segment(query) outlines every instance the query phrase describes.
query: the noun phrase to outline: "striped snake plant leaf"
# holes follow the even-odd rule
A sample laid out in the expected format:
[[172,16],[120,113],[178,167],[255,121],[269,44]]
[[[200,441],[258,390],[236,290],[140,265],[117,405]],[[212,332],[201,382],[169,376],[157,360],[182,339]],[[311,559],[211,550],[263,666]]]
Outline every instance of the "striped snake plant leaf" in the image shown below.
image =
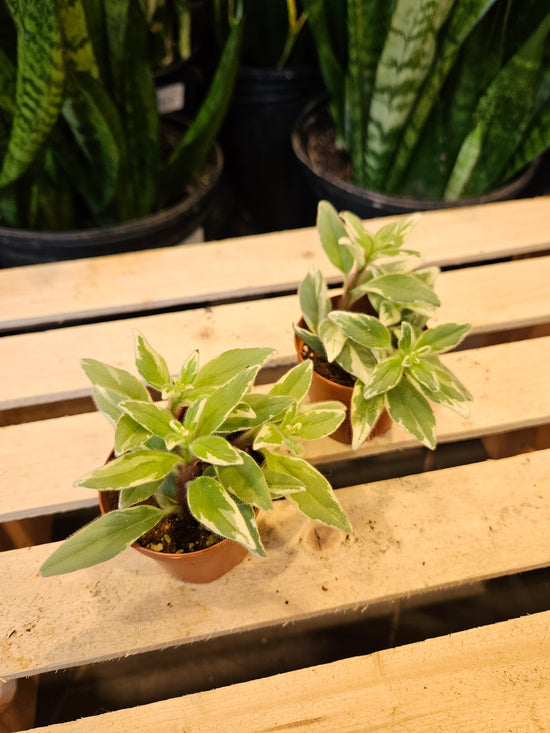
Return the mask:
[[[16,71],[14,65],[0,46],[0,109],[13,114],[16,108],[15,104],[16,82]],[[1,155],[1,146],[0,153]]]
[[344,109],[345,139],[347,147],[351,152],[354,181],[357,185],[366,185],[366,177],[364,152],[370,102],[374,86],[377,63],[387,34],[393,4],[386,2],[372,2],[372,0],[347,0],[349,58],[345,81],[345,98]]
[[480,101],[474,119],[476,124],[464,141],[450,176],[444,195],[446,200],[453,200],[466,195],[477,195],[491,188],[500,178],[529,124],[537,98],[537,89],[542,77],[542,66],[546,41],[550,32],[550,12],[536,30],[501,70]]
[[503,176],[507,180],[513,176],[519,171],[528,163],[534,160],[545,152],[550,146],[550,94],[545,104],[541,106],[531,123],[519,146],[516,150]]
[[341,140],[345,139],[345,125],[343,113],[345,96],[346,76],[345,68],[342,61],[339,57],[332,41],[333,35],[329,19],[334,13],[330,13],[330,6],[336,6],[338,11],[337,15],[342,19],[342,3],[337,0],[303,0],[303,4],[308,16],[308,24],[316,43],[320,68],[331,102],[331,112],[335,122],[337,137]]
[[422,91],[406,124],[385,184],[385,191],[393,192],[397,190],[421,133],[444,83],[457,58],[465,40],[474,28],[497,0],[458,0],[453,6],[449,20],[438,43],[438,51],[434,64],[427,77]]
[[16,110],[7,149],[0,174],[0,188],[16,180],[27,170],[44,144],[58,117],[61,106],[66,73],[62,45],[63,41],[55,4],[48,0],[9,0],[8,5],[17,28],[19,38],[25,38],[25,42],[19,41],[18,54],[16,92]]
[[238,2],[225,45],[213,79],[206,95],[193,122],[172,153],[161,175],[161,189],[166,196],[172,196],[174,191],[179,190],[197,173],[207,157],[217,137],[226,114],[238,72],[244,25],[242,13],[242,3]]
[[94,78],[99,79],[99,70],[96,60],[93,46],[89,35],[83,3],[72,0],[56,0],[59,21],[63,36],[64,56],[68,66],[77,71],[90,73]]
[[377,67],[374,90],[372,95],[367,133],[366,164],[366,179],[370,187],[377,189],[383,187],[402,128],[414,105],[435,56],[438,33],[452,6],[452,0],[397,0],[384,47]]

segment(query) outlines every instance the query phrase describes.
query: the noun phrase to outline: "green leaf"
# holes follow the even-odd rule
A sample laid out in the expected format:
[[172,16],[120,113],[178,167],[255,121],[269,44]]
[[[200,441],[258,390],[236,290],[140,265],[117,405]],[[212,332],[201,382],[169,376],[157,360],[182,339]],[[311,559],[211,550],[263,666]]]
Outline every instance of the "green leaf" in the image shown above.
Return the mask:
[[217,477],[224,488],[243,502],[256,506],[270,512],[273,508],[269,489],[263,471],[253,458],[244,451],[240,451],[241,464],[232,466],[216,466]]
[[81,486],[98,490],[120,490],[145,484],[165,477],[175,468],[180,459],[175,454],[152,450],[138,450],[119,457],[96,469],[75,481],[74,486]]
[[179,381],[184,385],[190,385],[194,383],[199,370],[199,352],[195,349],[184,362],[180,371]]
[[291,430],[293,435],[302,439],[311,440],[319,439],[331,434],[338,428],[345,418],[346,410],[342,403],[334,401],[328,401],[326,402],[320,402],[299,412],[287,427]]
[[65,59],[74,70],[91,74],[95,78],[99,78],[99,70],[95,59],[94,50],[88,31],[83,2],[75,2],[71,0],[57,0],[58,16],[63,36],[63,47]]
[[234,500],[216,479],[204,475],[190,482],[187,486],[189,507],[195,518],[209,530],[219,535],[233,540],[245,546],[255,555],[262,557],[266,556],[255,522],[253,509],[249,506]]
[[352,429],[352,450],[356,450],[367,440],[382,412],[385,404],[384,395],[378,395],[366,400],[363,394],[365,386],[363,382],[357,381],[353,389],[350,407],[350,418]]
[[320,324],[328,315],[332,308],[326,284],[320,271],[314,266],[301,282],[298,291],[300,306],[304,321],[314,334],[318,334]]
[[126,395],[102,387],[94,386],[92,390],[92,397],[95,405],[115,427],[120,417],[124,413],[119,403],[127,399]]
[[436,445],[436,441],[434,432],[435,420],[433,412],[428,402],[407,380],[403,378],[398,385],[386,394],[388,411],[393,421],[401,426],[414,437],[429,448],[434,449]]
[[116,510],[103,515],[74,534],[58,547],[40,568],[40,576],[47,577],[75,571],[109,560],[124,550],[158,523],[167,511],[151,506],[137,506],[122,510]]
[[207,435],[216,431],[228,416],[241,401],[244,395],[253,383],[259,367],[257,365],[246,369],[221,386],[206,399],[197,420],[195,433],[197,437],[201,435]]
[[293,398],[299,404],[307,394],[311,383],[313,371],[313,365],[311,360],[305,360],[290,370],[279,379],[271,389],[269,393],[270,396],[288,396]]
[[134,449],[144,445],[152,435],[152,432],[141,425],[128,414],[123,413],[118,420],[116,424],[115,437],[115,451],[116,455],[120,455]]
[[404,354],[409,354],[412,350],[415,343],[415,333],[413,328],[408,322],[404,321],[401,325],[398,344],[399,351]]
[[200,460],[213,465],[220,466],[231,466],[237,464],[241,464],[243,460],[242,456],[242,452],[238,450],[222,437],[210,435],[206,435],[196,439],[191,443],[190,448],[191,452]]
[[335,208],[327,201],[321,201],[318,206],[317,219],[317,229],[323,249],[331,263],[339,270],[345,274],[349,273],[354,263],[353,258],[349,250],[339,244],[340,239],[347,236],[347,232]]
[[321,322],[319,329],[319,335],[322,341],[327,360],[330,362],[334,361],[340,354],[345,344],[347,339],[346,335],[340,327],[332,320],[327,318]]
[[472,394],[469,391],[462,383],[435,355],[424,359],[429,365],[431,371],[437,379],[438,387],[435,389],[431,389],[424,383],[418,381],[418,388],[426,397],[434,402],[448,407],[459,414],[464,417],[468,417],[470,412],[468,406],[463,403],[473,400]]
[[305,491],[288,495],[287,500],[294,504],[301,512],[312,519],[320,521],[327,525],[335,527],[345,532],[352,531],[349,521],[342,507],[338,501],[329,483],[316,469],[303,459],[266,452],[265,456],[267,468],[272,471],[285,473],[296,479],[305,486]]
[[161,391],[170,383],[170,373],[166,362],[162,356],[157,352],[137,329],[134,329],[134,334],[136,358],[136,367],[143,378],[151,385]]
[[159,490],[166,480],[164,477],[155,481],[130,488],[121,490],[119,495],[118,508],[121,509],[125,509],[148,499]]
[[438,307],[441,303],[433,290],[422,283],[418,278],[413,275],[399,274],[391,274],[370,280],[357,290],[366,293],[376,293],[393,302],[398,303],[415,305],[416,304],[427,304],[433,307]]
[[287,436],[284,430],[277,425],[267,423],[262,426],[255,435],[253,446],[254,450],[281,448],[286,442]]
[[276,471],[268,470],[264,470],[264,475],[270,491],[270,495],[272,499],[283,498],[289,494],[300,492],[305,490],[304,484],[294,477],[287,474]]
[[471,323],[446,323],[425,330],[419,338],[416,345],[416,350],[427,346],[432,353],[442,353],[458,345],[463,339],[471,327]]
[[65,78],[65,68],[62,49],[62,37],[57,15],[56,5],[49,0],[35,0],[29,3],[22,0],[10,0],[9,5],[17,30],[18,38],[16,96],[16,107],[10,137],[0,173],[0,187],[5,186],[19,178],[29,167],[41,149],[57,120],[62,103]]
[[150,401],[151,399],[146,387],[135,377],[125,370],[120,369],[106,364],[94,359],[86,358],[81,360],[81,365],[87,376],[93,384],[124,395],[128,398],[136,400]]
[[421,387],[421,391],[424,392],[424,388],[430,391],[437,391],[439,388],[439,381],[435,372],[423,358],[414,362],[410,366],[406,366],[405,373],[413,382]]
[[391,335],[387,328],[375,317],[360,313],[354,313],[346,311],[333,311],[329,316],[341,329],[345,334],[349,338],[361,346],[368,348],[385,349],[391,347]]
[[252,393],[244,396],[244,403],[252,410],[253,416],[249,417],[241,416],[236,417],[232,412],[220,427],[218,431],[226,434],[258,427],[264,423],[279,417],[290,407],[295,403],[294,397],[282,395],[266,395],[258,393]]
[[239,348],[226,351],[206,363],[200,370],[195,380],[195,387],[214,387],[222,385],[234,378],[244,370],[255,367],[257,372],[276,351],[271,348]]
[[377,363],[375,358],[370,350],[348,340],[336,361],[347,373],[364,382],[368,382],[371,374]]
[[149,402],[127,400],[121,403],[122,409],[134,420],[152,434],[162,438],[166,443],[169,450],[186,438],[186,432],[181,423],[167,410]]
[[293,324],[294,333],[311,349],[318,354],[326,358],[326,354],[321,339],[310,331],[295,324]]
[[398,385],[403,375],[403,359],[401,355],[395,355],[380,362],[374,369],[369,380],[365,385],[363,396],[367,400],[380,394],[384,394]]

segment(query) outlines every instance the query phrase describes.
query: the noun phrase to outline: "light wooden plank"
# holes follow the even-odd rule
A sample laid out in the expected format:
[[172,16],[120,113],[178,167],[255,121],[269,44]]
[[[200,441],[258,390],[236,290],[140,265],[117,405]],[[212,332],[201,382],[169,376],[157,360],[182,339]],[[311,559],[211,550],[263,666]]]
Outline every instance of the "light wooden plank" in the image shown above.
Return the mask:
[[[276,348],[285,364],[294,360],[291,324],[300,316],[297,296],[278,298],[220,306],[213,309],[202,309],[5,337],[0,342],[0,411],[90,395],[89,383],[78,365],[82,357],[92,357],[129,370],[133,364],[133,347],[131,328],[140,328],[159,351],[165,355],[171,368],[177,370],[186,354],[198,347],[204,361],[225,349],[237,346],[264,345]],[[483,334],[504,329],[550,322],[550,298],[547,291],[550,278],[550,256],[444,273],[439,277],[437,290],[442,303],[438,313],[438,321],[454,320],[473,322],[472,334]]]
[[550,611],[396,648],[204,692],[62,724],[38,728],[36,733],[87,733],[90,729],[121,733],[146,733],[157,728],[169,733],[193,733],[261,733],[299,729],[318,733],[380,731],[396,733],[501,733],[507,731],[521,733],[540,733],[550,728]]
[[[0,484],[0,522],[95,505],[95,496],[85,489],[71,487],[74,480],[102,462],[111,450],[112,428],[98,412],[5,427],[1,429],[0,452],[3,480]],[[436,406],[437,438],[440,443],[476,438],[550,423],[550,337],[443,355],[444,360],[474,394],[470,418],[464,418],[446,409]],[[354,453],[350,448],[328,438],[306,445],[307,457],[318,465],[335,461],[395,452],[418,445],[404,430],[394,424],[389,431],[366,444]],[[525,379],[525,364],[529,364],[529,379]]]
[[288,502],[278,502],[273,514],[260,516],[261,531],[269,556],[264,561],[251,557],[217,582],[205,586],[185,585],[164,574],[156,565],[131,549],[104,565],[57,578],[41,579],[36,571],[55,544],[0,553],[0,677],[6,679],[262,627],[335,614],[438,589],[454,587],[501,575],[548,565],[547,532],[550,521],[550,450],[536,453],[348,488],[338,493],[355,530],[349,537],[305,519]]
[[[155,308],[209,301],[218,302],[220,298],[251,297],[267,293],[273,294],[294,289],[312,264],[317,264],[329,276],[337,272],[326,263],[314,227],[213,243],[168,248],[0,271],[0,330],[33,327],[41,324],[80,318],[100,318],[108,314],[121,314]],[[420,249],[429,263],[442,265],[466,263],[544,250],[550,246],[550,196],[474,207],[425,213],[410,238],[411,247]],[[391,219],[375,219],[369,222],[374,231]]]

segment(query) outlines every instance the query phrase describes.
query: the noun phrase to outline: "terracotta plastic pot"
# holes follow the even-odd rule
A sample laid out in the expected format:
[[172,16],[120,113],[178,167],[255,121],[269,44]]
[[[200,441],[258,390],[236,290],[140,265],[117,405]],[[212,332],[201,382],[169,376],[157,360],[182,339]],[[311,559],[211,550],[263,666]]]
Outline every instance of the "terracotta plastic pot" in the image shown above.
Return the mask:
[[[350,417],[350,410],[353,388],[332,381],[319,374],[314,369],[309,394],[310,398],[314,401],[338,400],[346,406],[346,416],[339,428],[329,436],[341,443],[352,444],[352,429]],[[369,435],[369,440],[387,431],[392,426],[392,421],[385,408]],[[304,361],[303,351],[304,342],[296,333],[294,339],[297,355],[300,362]],[[302,317],[298,322],[298,326],[305,328],[305,323]]]
[[[222,576],[242,561],[249,551],[242,545],[226,538],[216,544],[204,549],[189,553],[177,554],[157,552],[143,547],[136,543],[131,546],[156,562],[165,570],[180,581],[191,583],[209,583]],[[112,509],[109,499],[109,492],[99,492],[99,504],[103,515]]]

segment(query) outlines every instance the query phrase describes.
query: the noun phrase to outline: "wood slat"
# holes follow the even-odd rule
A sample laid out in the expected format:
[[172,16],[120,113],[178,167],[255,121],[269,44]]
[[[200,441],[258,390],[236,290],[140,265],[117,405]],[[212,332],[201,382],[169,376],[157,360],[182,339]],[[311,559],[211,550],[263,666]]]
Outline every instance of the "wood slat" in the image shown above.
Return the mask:
[[269,557],[263,561],[250,556],[230,573],[209,586],[182,585],[131,548],[106,564],[57,578],[39,578],[37,569],[56,545],[45,545],[0,553],[0,677],[7,679],[248,630],[325,616],[337,620],[334,614],[442,588],[455,588],[484,579],[548,565],[547,531],[550,521],[550,450],[541,452],[347,488],[338,493],[355,530],[349,537],[305,519],[288,502],[278,502],[272,515],[262,514],[259,521]]
[[[96,505],[96,497],[85,489],[71,487],[74,480],[102,462],[111,450],[112,428],[98,412],[81,415],[4,427],[0,444],[0,462],[4,479],[0,486],[0,522]],[[464,418],[449,410],[435,406],[438,442],[444,443],[482,437],[550,423],[550,336],[445,355],[444,360],[474,394],[470,418]],[[395,452],[418,445],[404,430],[393,424],[390,430],[353,453],[350,448],[328,438],[306,445],[307,457],[318,464]],[[529,365],[529,379],[525,379],[525,364]]]
[[[222,298],[253,297],[293,290],[314,262],[328,275],[336,274],[322,253],[315,229],[309,228],[207,244],[191,245],[36,266],[0,270],[0,330],[28,328],[66,320],[95,318],[207,301],[218,302]],[[550,247],[550,196],[474,207],[425,213],[410,238],[411,246],[420,250],[430,264],[460,264],[542,251]],[[391,218],[371,220],[370,225],[374,231]]]
[[[176,371],[187,354],[199,347],[203,362],[225,349],[238,346],[263,345],[277,348],[283,363],[294,361],[291,325],[299,316],[297,296],[219,306],[213,309],[200,309],[7,337],[0,339],[0,412],[58,401],[81,398],[90,394],[90,385],[79,366],[81,357],[92,357],[129,370],[133,365],[132,327],[141,329],[157,349],[166,356],[171,369]],[[438,316],[439,323],[450,320],[473,322],[472,334],[482,334],[527,325],[550,323],[550,299],[547,294],[550,277],[550,256],[444,273],[439,277],[437,290],[442,303]]]
[[539,733],[550,728],[550,611],[396,648],[204,692],[62,724],[36,729],[37,733],[86,733],[91,730],[122,733],[145,733],[158,728],[167,733],[191,733],[257,733],[297,730],[318,733],[380,731],[396,733],[468,733],[514,731],[518,733]]

